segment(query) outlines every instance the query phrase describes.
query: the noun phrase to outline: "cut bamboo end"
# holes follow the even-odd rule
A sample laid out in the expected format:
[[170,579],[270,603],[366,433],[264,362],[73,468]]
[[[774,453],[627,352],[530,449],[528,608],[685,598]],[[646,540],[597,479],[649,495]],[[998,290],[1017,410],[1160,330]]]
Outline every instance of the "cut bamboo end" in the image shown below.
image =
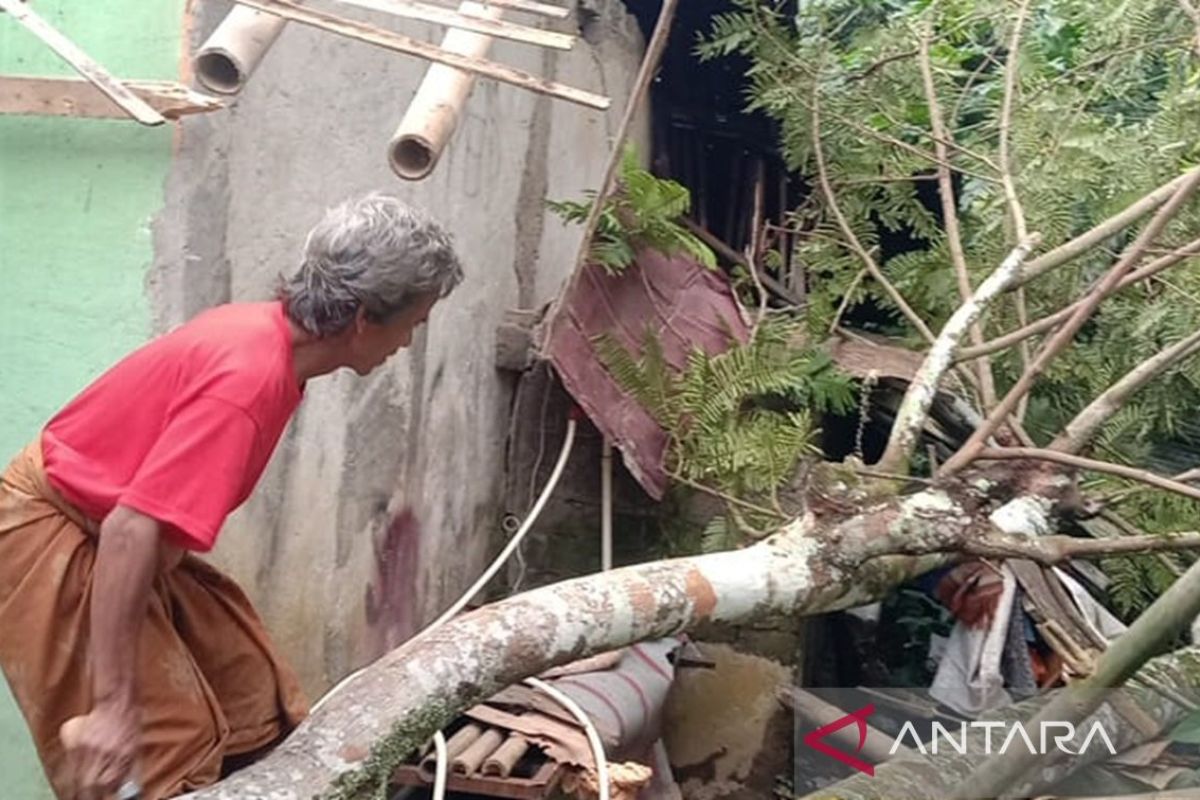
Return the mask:
[[197,55],[195,62],[195,71],[200,82],[210,90],[225,94],[238,93],[244,84],[247,76],[245,72],[238,64],[234,56],[228,51],[213,49]]
[[401,178],[413,181],[422,180],[430,174],[436,164],[439,153],[435,145],[427,139],[417,134],[404,134],[390,142],[389,158],[393,171]]
[[[456,758],[481,736],[484,730],[482,726],[474,723],[467,723],[446,741],[446,759],[451,760]],[[419,774],[430,783],[434,781],[436,776],[437,758],[435,753],[430,753],[423,758],[418,767]]]
[[198,51],[194,61],[194,70],[199,81],[209,90],[224,94],[235,94],[241,90],[286,25],[287,19],[242,6],[236,6],[225,18]]
[[[439,64],[431,64],[389,144],[389,159],[392,169],[400,178],[414,181],[423,179],[431,174],[458,125],[459,118],[475,83],[476,75]],[[481,60],[487,55],[493,41],[492,37],[453,29],[443,39],[442,48],[450,53]],[[501,20],[502,9],[497,6],[480,4],[469,0],[460,5],[458,12],[493,21]]]
[[529,749],[530,745],[523,737],[512,735],[484,761],[481,769],[482,775],[507,778],[512,772],[516,765]]
[[457,775],[470,775],[476,772],[485,760],[495,752],[504,741],[504,735],[497,729],[489,728],[456,757],[451,759],[451,770]]

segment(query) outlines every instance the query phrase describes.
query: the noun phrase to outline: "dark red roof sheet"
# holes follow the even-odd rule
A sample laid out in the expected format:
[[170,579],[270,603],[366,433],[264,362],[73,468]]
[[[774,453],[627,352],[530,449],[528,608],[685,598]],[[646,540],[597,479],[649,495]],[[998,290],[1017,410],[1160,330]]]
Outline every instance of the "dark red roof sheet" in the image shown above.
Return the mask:
[[586,266],[568,288],[548,326],[545,350],[569,392],[601,432],[618,447],[630,472],[652,498],[661,499],[669,482],[664,470],[667,435],[644,407],[616,382],[600,359],[594,345],[605,333],[635,354],[641,352],[648,328],[661,344],[667,362],[682,369],[691,350],[699,348],[712,355],[726,349],[733,340],[744,341],[750,336],[743,312],[724,274],[712,271],[688,259],[667,257],[654,251],[643,251],[635,263],[614,277],[595,265]]

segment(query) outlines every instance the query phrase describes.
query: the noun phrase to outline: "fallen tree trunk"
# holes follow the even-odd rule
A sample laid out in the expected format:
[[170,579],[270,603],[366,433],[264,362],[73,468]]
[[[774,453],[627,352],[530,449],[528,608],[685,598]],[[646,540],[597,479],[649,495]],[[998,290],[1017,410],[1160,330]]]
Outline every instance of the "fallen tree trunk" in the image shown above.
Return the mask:
[[478,609],[392,651],[346,684],[267,758],[213,786],[186,796],[192,800],[347,798],[378,797],[395,767],[459,712],[502,688],[553,666],[645,639],[672,635],[707,620],[737,622],[775,614],[808,615],[857,606],[883,597],[893,586],[948,561],[946,553],[866,557],[889,538],[926,543],[935,552],[948,541],[962,541],[964,531],[988,532],[987,520],[967,509],[969,502],[938,488],[879,502],[863,512],[832,521],[807,515],[763,542],[741,550],[645,564],[551,585]]
[[[1077,750],[1095,723],[1099,721],[1118,754],[1159,736],[1179,723],[1200,701],[1200,646],[1192,646],[1151,660],[1120,690],[1123,702],[1117,705],[1124,711],[1126,701],[1155,723],[1156,731],[1142,730],[1106,703],[1079,726],[1071,744]],[[954,751],[943,741],[938,755],[915,753],[899,755],[876,768],[874,776],[860,774],[807,795],[804,800],[940,800],[952,796],[965,779],[990,756],[985,753],[985,728],[971,728],[965,755]],[[1105,746],[1089,746],[1082,754],[1047,760],[1038,768],[1036,782],[1016,785],[1005,791],[1005,797],[1024,797],[1038,794],[1083,767],[1111,756]],[[1058,695],[1054,692],[997,710],[988,715],[988,720],[1010,722],[1029,720]],[[1028,732],[1038,747],[1038,732],[1031,728]],[[997,748],[1006,732],[991,738]],[[1014,740],[1013,747],[1025,747],[1019,738]],[[912,749],[911,737],[902,741]],[[1169,686],[1169,693],[1157,690]]]
[[[873,493],[857,485],[852,470],[829,465],[816,481],[827,489],[811,493],[822,514],[808,513],[759,543],[741,550],[643,564],[554,584],[485,606],[405,643],[352,678],[268,757],[219,783],[185,796],[194,800],[270,797],[274,800],[381,798],[395,768],[461,711],[503,688],[553,667],[649,638],[659,638],[685,631],[705,621],[735,623],[777,615],[805,616],[854,607],[880,599],[901,583],[962,556],[1022,557],[1053,564],[1073,555],[1101,556],[1096,540],[1027,534],[1047,531],[1069,481],[1034,466],[870,502]],[[846,797],[887,797],[850,784]],[[1197,536],[1185,536],[1176,544],[1196,548]],[[1192,654],[1195,675],[1200,680],[1200,653]],[[1159,719],[1174,720],[1175,711],[1161,709]],[[1111,540],[1111,552],[1123,552],[1120,538]]]

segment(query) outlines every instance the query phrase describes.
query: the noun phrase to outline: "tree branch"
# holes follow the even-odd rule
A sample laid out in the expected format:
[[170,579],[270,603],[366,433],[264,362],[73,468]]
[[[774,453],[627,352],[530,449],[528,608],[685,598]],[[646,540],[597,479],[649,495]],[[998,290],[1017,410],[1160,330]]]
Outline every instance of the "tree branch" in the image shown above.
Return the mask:
[[1170,199],[1160,209],[1114,266],[1088,294],[1066,322],[1049,340],[1007,394],[963,446],[943,465],[940,475],[952,475],[970,463],[987,440],[1016,407],[1018,403],[1030,390],[1046,366],[1070,345],[1075,335],[1107,295],[1111,293],[1182,206],[1192,195],[1200,182],[1200,170],[1192,170]]
[[[938,159],[934,154],[863,124],[857,120],[835,112],[830,112],[832,118],[864,135],[898,148],[930,162],[938,163]],[[810,65],[797,57],[788,43],[780,40],[770,28],[761,24],[758,14],[758,7],[754,6],[753,18],[757,32],[777,48],[784,59],[791,63],[800,72],[814,80],[814,94],[817,90],[816,84],[819,75]],[[998,183],[998,178],[957,167],[955,171],[989,183]],[[979,154],[969,153],[963,153],[982,160],[985,165],[995,169],[997,165]],[[802,106],[806,105],[802,96],[797,95],[796,100]],[[808,111],[813,112],[812,105],[807,105]]]
[[943,489],[931,489],[879,504],[835,522],[808,515],[761,542],[736,551],[647,563],[546,586],[468,612],[388,653],[349,681],[265,758],[214,785],[186,796],[191,800],[228,800],[269,795],[277,800],[317,797],[353,800],[371,796],[385,786],[395,767],[459,712],[500,689],[549,668],[646,639],[673,635],[707,621],[737,623],[771,612],[803,615],[853,607],[878,599],[895,584],[948,562],[941,554],[877,558],[848,571],[830,559],[831,552],[852,552],[885,535],[946,538],[969,515],[956,497]]
[[[1002,185],[1011,217],[1016,241],[1021,242],[1026,239],[1027,231],[1025,216],[1016,189],[1010,144],[1013,107],[1016,91],[1020,51],[1019,46],[1023,28],[1029,7],[1029,0],[1021,0],[1009,42],[1005,70],[1004,91],[999,126],[999,153]],[[1019,324],[1023,326],[1027,323],[1027,304],[1023,288],[1017,285],[1015,302]],[[1018,348],[1023,372],[1028,370],[1030,357],[1028,348],[1024,343]],[[1023,422],[1027,407],[1027,395],[1020,398],[1015,410],[1016,417]]]
[[1009,42],[1005,71],[1004,91],[999,126],[999,152],[1001,180],[1007,204],[1013,223],[1016,240],[1022,243],[1027,237],[1027,229],[1023,209],[1016,191],[1010,147],[1010,139],[1013,105],[1019,61],[1019,48],[1022,30],[1029,8],[1029,0],[1021,0]]
[[907,50],[881,58],[862,70],[861,72],[848,78],[848,82],[852,82],[864,80],[887,65],[894,62],[907,59],[917,55],[919,51],[915,50]]
[[982,314],[989,303],[996,299],[1015,278],[1023,261],[1036,243],[1036,236],[1021,243],[979,287],[971,298],[957,309],[945,325],[907,389],[901,403],[883,455],[877,465],[880,470],[895,472],[907,471],[908,463],[924,425],[941,379],[952,364],[953,355],[962,337]]
[[[1009,333],[987,342],[980,346],[964,348],[958,355],[956,361],[961,362],[980,357],[1004,350],[1027,338],[1049,331],[1067,319],[1082,304],[1083,298],[1056,312]],[[1187,244],[1148,263],[1125,276],[1118,284],[1117,290],[1142,281],[1186,259],[1200,254],[1200,237]]]
[[1200,500],[1200,489],[1145,470],[1093,459],[1049,449],[1020,447],[1022,448],[986,448],[981,450],[975,458],[979,460],[996,460],[1029,459],[1048,461],[1075,468],[1110,474],[1136,481],[1184,496],[1194,500]]
[[[972,289],[960,229],[946,142],[951,135],[945,128],[934,81],[929,46],[929,25],[922,26],[919,42],[918,62],[922,76],[935,144],[935,152],[939,160],[937,178],[947,243],[957,280],[961,302],[966,303],[971,299]],[[995,405],[996,395],[993,374],[988,359],[982,358],[976,365],[980,387],[981,400],[985,413]],[[983,343],[983,334],[979,324],[973,323],[970,328],[970,340],[977,346]]]
[[782,521],[784,517],[778,511],[753,503],[706,485],[673,471],[668,471],[668,475],[671,479],[679,482],[691,488],[724,501],[731,506],[735,506]]
[[1155,189],[1118,213],[1098,224],[1086,232],[1028,262],[1016,286],[1022,286],[1044,273],[1078,257],[1171,199],[1181,187],[1194,177],[1195,173],[1200,172],[1199,166]]
[[[1121,635],[1100,655],[1092,675],[1070,686],[1046,705],[1026,725],[1038,730],[1044,722],[1081,722],[1104,703],[1105,693],[1096,690],[1119,687],[1131,677],[1181,629],[1200,613],[1200,561],[1197,561]],[[968,798],[1010,796],[1012,791],[1038,763],[1038,756],[1018,746],[989,758],[969,775],[954,792],[953,800],[968,800]]]
[[931,330],[884,275],[878,265],[857,237],[841,210],[830,182],[824,157],[821,134],[819,81],[814,80],[813,95],[811,106],[811,131],[818,181],[827,204],[846,240],[845,244],[857,255],[870,275],[881,285],[900,311],[927,341],[932,343],[935,338]]
[[860,269],[846,290],[833,317],[829,330],[830,334],[834,333],[838,327],[842,316],[845,312],[851,301],[852,295],[867,273],[865,269]]
[[1058,535],[1035,537],[1004,534],[993,534],[982,536],[961,535],[953,541],[938,543],[926,541],[916,542],[893,539],[883,542],[864,557],[875,557],[893,555],[925,555],[938,552],[955,553],[971,558],[1005,559],[1010,558],[1027,559],[1046,566],[1060,565],[1073,558],[1100,558],[1118,555],[1147,554],[1200,549],[1200,533],[1188,532],[1168,536],[1150,535],[1097,539]]
[[1080,453],[1090,443],[1103,424],[1125,405],[1134,393],[1170,368],[1200,352],[1200,329],[1191,335],[1165,348],[1133,369],[1096,398],[1069,422],[1061,434],[1049,445],[1049,449],[1067,453]]

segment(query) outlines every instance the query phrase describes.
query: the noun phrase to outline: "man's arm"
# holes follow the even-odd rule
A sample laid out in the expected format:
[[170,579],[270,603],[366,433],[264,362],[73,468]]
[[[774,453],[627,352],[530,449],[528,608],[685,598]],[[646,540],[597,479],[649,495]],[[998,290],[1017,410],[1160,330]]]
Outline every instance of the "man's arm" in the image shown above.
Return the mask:
[[90,634],[89,655],[93,685],[93,705],[91,711],[74,725],[73,742],[66,742],[80,798],[107,798],[131,774],[140,744],[140,713],[137,705],[136,684],[139,640],[162,547],[159,521],[119,504],[102,522],[94,565],[90,604]]

